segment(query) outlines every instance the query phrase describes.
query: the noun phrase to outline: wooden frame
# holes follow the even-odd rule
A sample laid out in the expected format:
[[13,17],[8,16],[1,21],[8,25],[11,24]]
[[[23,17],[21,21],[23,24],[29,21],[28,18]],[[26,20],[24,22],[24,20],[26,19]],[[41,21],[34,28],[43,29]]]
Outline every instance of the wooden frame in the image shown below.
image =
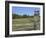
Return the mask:
[[[44,35],[45,33],[45,4],[43,3],[31,2],[24,2],[12,1],[5,1],[5,37],[13,37],[24,36],[29,36],[40,35]],[[31,5],[29,4],[34,5],[42,5],[43,7],[43,33],[39,33],[29,34],[24,34],[12,35],[9,34],[9,5],[10,3],[13,4],[11,3],[16,4],[14,3],[19,4],[27,4]]]

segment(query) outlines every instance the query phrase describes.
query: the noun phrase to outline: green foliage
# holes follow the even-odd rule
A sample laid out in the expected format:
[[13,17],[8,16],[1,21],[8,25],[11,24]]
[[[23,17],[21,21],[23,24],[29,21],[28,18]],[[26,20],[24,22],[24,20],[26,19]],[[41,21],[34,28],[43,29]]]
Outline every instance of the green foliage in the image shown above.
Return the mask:
[[14,14],[12,14],[12,18],[15,19],[16,15]]
[[12,14],[12,17],[13,19],[18,18],[29,18],[29,17],[33,18],[33,16],[25,15],[27,14],[23,15]]
[[26,18],[27,17],[26,13],[24,16],[23,14],[23,18]]

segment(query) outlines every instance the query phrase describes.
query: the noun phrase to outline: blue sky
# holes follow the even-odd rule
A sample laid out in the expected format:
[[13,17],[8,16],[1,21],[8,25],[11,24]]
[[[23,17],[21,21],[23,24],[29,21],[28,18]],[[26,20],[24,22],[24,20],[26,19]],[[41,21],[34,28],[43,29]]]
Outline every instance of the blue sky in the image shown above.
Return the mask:
[[40,10],[40,8],[39,7],[35,8],[37,7],[23,7],[13,6],[12,8],[12,12],[13,14],[24,15],[25,14],[30,16],[34,15],[34,11],[37,10],[41,11]]

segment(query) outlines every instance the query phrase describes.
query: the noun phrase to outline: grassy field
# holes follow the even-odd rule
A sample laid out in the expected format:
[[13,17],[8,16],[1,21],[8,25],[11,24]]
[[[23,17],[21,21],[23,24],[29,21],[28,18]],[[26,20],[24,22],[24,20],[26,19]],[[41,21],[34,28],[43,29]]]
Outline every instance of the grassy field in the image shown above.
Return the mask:
[[33,30],[39,30],[40,28],[40,17],[38,16],[34,16],[33,18],[29,17],[31,18],[23,18],[13,19],[12,22],[12,31],[27,31],[30,30],[28,31]]

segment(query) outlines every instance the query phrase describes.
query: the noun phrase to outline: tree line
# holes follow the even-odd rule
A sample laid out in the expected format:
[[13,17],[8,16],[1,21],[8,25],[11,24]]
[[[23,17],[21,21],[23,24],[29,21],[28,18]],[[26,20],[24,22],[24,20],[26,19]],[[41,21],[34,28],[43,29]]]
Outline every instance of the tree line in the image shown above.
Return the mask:
[[12,17],[13,19],[18,18],[23,18],[32,17],[34,16],[25,15],[27,14],[22,15],[12,14]]

